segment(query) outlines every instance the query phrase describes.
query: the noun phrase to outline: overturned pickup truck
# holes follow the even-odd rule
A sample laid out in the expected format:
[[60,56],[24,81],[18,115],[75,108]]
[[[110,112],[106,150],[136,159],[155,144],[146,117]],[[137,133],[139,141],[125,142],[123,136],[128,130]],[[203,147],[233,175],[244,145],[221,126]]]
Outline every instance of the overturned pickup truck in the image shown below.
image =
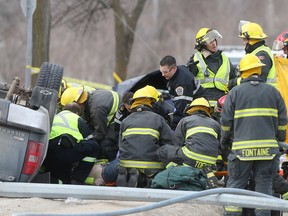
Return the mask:
[[51,125],[56,111],[58,96],[58,92],[63,76],[63,67],[55,64],[44,63],[42,64],[34,89],[28,89],[20,87],[20,80],[17,76],[13,81],[12,84],[0,83],[0,181],[11,182],[31,182],[37,174],[46,155],[48,144]]

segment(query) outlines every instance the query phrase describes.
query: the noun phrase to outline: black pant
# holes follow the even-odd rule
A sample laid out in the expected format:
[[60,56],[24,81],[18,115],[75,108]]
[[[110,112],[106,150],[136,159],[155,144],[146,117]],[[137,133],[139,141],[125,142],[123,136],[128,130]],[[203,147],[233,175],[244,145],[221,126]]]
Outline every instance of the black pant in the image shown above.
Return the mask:
[[59,138],[54,139],[50,140],[46,157],[43,164],[47,172],[50,172],[52,177],[60,180],[65,184],[71,184],[71,173],[73,165],[77,162],[84,165],[79,166],[83,168],[81,172],[78,172],[78,175],[81,175],[81,178],[78,179],[85,179],[89,174],[94,163],[88,163],[91,165],[84,164],[87,162],[81,162],[82,159],[88,156],[97,158],[99,156],[100,148],[99,144],[95,141],[89,140],[84,140],[77,143],[74,147],[66,148],[62,147],[58,145]]

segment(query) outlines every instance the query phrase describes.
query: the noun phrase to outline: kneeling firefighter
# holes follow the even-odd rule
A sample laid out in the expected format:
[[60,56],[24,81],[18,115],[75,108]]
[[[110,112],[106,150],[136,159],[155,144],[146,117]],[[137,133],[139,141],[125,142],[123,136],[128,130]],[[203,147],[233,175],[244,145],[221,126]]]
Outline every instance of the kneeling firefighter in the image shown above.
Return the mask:
[[209,183],[209,188],[217,188],[218,180],[214,174],[212,169],[215,166],[220,146],[220,133],[221,129],[219,123],[212,118],[211,115],[213,113],[213,109],[205,98],[197,98],[188,106],[186,112],[189,116],[181,119],[177,126],[175,131],[177,147],[173,146],[169,146],[161,147],[156,153],[160,160],[167,163],[171,161],[179,164],[179,162],[189,166],[201,169],[206,173]]
[[162,116],[153,112],[152,104],[158,100],[159,94],[155,88],[151,86],[147,86],[140,89],[135,92],[132,99],[131,114],[125,118],[122,122],[120,129],[119,149],[120,155],[120,166],[118,171],[117,186],[127,187],[149,187],[152,179],[158,172],[164,169],[163,165],[156,157],[155,153],[159,147],[167,144],[172,145],[174,141],[174,134],[167,123]]

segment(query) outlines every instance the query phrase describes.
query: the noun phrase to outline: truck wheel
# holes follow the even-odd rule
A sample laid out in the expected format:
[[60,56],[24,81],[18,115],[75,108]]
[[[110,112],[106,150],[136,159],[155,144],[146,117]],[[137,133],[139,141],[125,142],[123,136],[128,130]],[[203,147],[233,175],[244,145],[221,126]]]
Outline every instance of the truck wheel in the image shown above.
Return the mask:
[[50,126],[52,126],[53,119],[56,112],[57,103],[58,99],[58,93],[62,79],[63,75],[63,67],[60,66],[55,64],[51,64],[46,62],[42,64],[35,87],[32,91],[32,94],[30,100],[30,107],[35,110],[39,109],[40,105],[44,107],[48,110],[49,114],[50,122]]
[[36,84],[36,86],[38,86],[53,89],[57,91],[58,92],[62,81],[63,75],[63,67],[59,65],[55,64],[47,63],[49,62],[44,62],[41,67],[40,70]]

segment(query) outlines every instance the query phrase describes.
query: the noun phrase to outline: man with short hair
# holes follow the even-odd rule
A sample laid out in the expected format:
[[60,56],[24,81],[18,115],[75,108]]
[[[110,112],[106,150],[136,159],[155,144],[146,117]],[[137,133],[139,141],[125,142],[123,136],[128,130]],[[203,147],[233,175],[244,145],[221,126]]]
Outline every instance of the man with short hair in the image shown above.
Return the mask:
[[171,96],[172,101],[173,101],[175,106],[175,110],[173,114],[173,119],[170,125],[172,129],[175,129],[178,123],[182,118],[186,116],[183,112],[186,106],[192,102],[196,98],[203,96],[204,91],[197,79],[194,76],[185,66],[177,66],[176,59],[172,56],[168,55],[161,59],[160,64],[160,71],[167,81],[168,79],[167,87]]

